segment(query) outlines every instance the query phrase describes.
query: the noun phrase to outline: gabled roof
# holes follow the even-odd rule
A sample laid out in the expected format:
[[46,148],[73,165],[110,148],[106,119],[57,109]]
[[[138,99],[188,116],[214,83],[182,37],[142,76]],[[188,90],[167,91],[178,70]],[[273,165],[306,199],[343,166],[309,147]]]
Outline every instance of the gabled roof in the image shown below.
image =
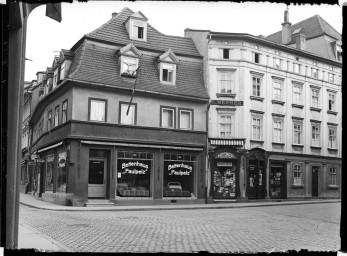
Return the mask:
[[[88,83],[105,84],[110,86],[114,86],[119,88],[132,89],[134,85],[133,82],[123,78],[120,74],[120,64],[115,49],[98,45],[86,39],[75,51],[75,56],[68,74],[68,78]],[[143,54],[140,60],[141,61],[138,79],[136,85],[136,89],[149,92],[173,94],[179,96],[186,96],[204,99],[208,99],[209,97],[205,88],[203,80],[203,65],[202,61],[193,61],[181,60],[177,66],[177,72],[176,85],[164,85],[159,82],[158,66],[156,62],[157,56]]]
[[129,43],[129,44],[125,46],[119,50],[118,55],[130,55],[135,57],[139,57],[143,54],[131,43]]
[[170,49],[169,48],[166,52],[159,56],[157,61],[159,62],[162,61],[178,63],[179,61],[179,60],[172,50]]
[[[319,15],[315,15],[307,19],[297,23],[291,26],[291,33],[293,34],[294,31],[300,29],[300,33],[305,35],[307,40],[311,38],[313,38],[324,35],[327,35],[336,39],[337,40],[341,40],[341,35],[330,25],[321,17]],[[266,37],[266,39],[277,43],[281,43],[282,41],[282,30],[279,31]],[[291,44],[295,43],[295,38],[292,38],[292,41],[287,44]]]
[[85,36],[88,38],[100,40],[115,44],[121,44],[126,45],[131,42],[138,48],[144,48],[149,50],[165,52],[169,48],[177,54],[180,55],[190,55],[194,56],[201,57],[192,39],[183,37],[165,35],[161,33],[154,28],[149,24],[147,24],[147,42],[144,41],[132,40],[130,38],[124,23],[130,15],[134,15],[134,12],[128,8],[124,8],[123,10],[106,23],[97,29],[90,33]]

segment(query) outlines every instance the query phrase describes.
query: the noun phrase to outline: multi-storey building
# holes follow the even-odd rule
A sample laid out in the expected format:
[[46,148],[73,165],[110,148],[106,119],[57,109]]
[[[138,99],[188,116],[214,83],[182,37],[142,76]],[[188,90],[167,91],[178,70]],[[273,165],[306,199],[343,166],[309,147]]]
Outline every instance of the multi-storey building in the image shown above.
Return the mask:
[[168,36],[160,33],[149,24],[146,17],[140,12],[135,13],[126,7],[120,13],[113,13],[111,19],[99,28],[83,37],[69,50],[63,50],[54,59],[52,66],[52,85],[48,82],[43,83],[43,93],[30,119],[30,124],[33,130],[31,153],[40,157],[36,167],[41,176],[36,176],[40,196],[45,200],[61,204],[83,205],[91,203],[90,199],[101,198],[118,205],[133,204],[153,204],[188,203],[205,202],[205,174],[207,133],[206,128],[207,105],[209,98],[203,82],[203,59],[191,38]]
[[282,30],[267,37],[238,33],[215,32],[207,30],[185,29],[185,36],[193,39],[204,60],[204,78],[210,97],[208,124],[209,172],[207,183],[210,199],[228,198],[249,199],[282,198],[340,197],[341,189],[341,151],[342,113],[341,80],[342,69],[341,48],[341,35],[318,15],[293,25],[289,21],[289,13],[286,9]]

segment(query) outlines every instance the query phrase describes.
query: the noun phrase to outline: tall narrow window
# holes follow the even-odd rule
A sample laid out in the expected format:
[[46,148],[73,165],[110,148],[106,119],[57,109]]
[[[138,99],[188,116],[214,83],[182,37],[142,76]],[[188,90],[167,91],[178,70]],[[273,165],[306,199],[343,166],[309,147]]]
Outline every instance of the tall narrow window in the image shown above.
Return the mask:
[[173,84],[175,83],[176,69],[176,65],[174,64],[170,64],[162,63],[161,66],[161,72],[162,72],[161,76],[162,82],[165,82]]
[[302,86],[300,85],[293,85],[293,103],[296,104],[302,104]]
[[252,76],[252,94],[253,96],[257,96],[260,97],[261,95],[261,79],[260,77]]
[[229,59],[229,49],[223,49],[223,59]]
[[231,138],[232,136],[232,116],[227,114],[220,114],[219,117],[219,137],[222,138]]
[[[129,104],[125,103],[121,103],[120,106],[120,123],[122,124],[126,124],[135,125],[136,107],[136,105],[134,104],[130,105],[130,109],[129,106]],[[129,109],[128,115],[127,116],[128,107]]]
[[47,125],[47,129],[48,131],[52,129],[52,112],[51,109],[48,113]]
[[293,167],[293,184],[296,185],[302,185],[302,176],[301,165],[297,164],[296,163]]
[[67,120],[67,104],[68,104],[67,100],[63,102],[62,107],[62,123],[65,123]]
[[328,78],[330,83],[334,83],[334,74],[330,73],[328,73]]
[[312,87],[311,94],[312,94],[311,105],[312,107],[319,108],[319,89],[313,88]]
[[179,125],[180,129],[184,129],[191,130],[192,128],[192,124],[193,120],[192,115],[192,110],[184,110],[180,109],[179,112]]
[[300,121],[294,121],[293,126],[293,144],[299,144],[299,145],[303,144],[302,135],[303,130],[302,126],[302,122]]
[[54,127],[58,126],[59,124],[59,107],[58,105],[55,109],[54,118]]
[[260,54],[258,53],[253,52],[253,62],[258,63],[260,63]]
[[316,78],[317,80],[318,76],[318,69],[314,68],[311,69],[311,74],[312,78]]
[[310,145],[319,147],[320,145],[320,124],[318,123],[312,123],[312,144]]
[[274,118],[273,123],[273,141],[275,142],[282,143],[283,141],[283,121],[282,119]]
[[168,108],[162,107],[161,110],[161,127],[170,128],[174,128],[175,126],[175,112],[173,108]]
[[89,100],[89,120],[92,121],[106,122],[106,105],[107,101],[106,100],[90,99]]
[[337,186],[335,185],[337,185],[336,172],[337,174],[336,169],[337,168],[332,168],[334,167],[330,168],[329,169],[329,185]]
[[133,26],[133,33],[132,37],[138,39],[144,39],[144,27],[140,26]]
[[293,72],[299,74],[300,71],[300,67],[298,63],[293,63]]
[[283,82],[278,80],[273,80],[273,99],[276,100],[281,101],[282,99],[282,86]]
[[136,76],[138,65],[138,59],[136,58],[134,58],[122,56],[122,62],[121,75],[124,76],[132,76],[130,77]]
[[234,78],[234,74],[231,72],[218,72],[218,78],[219,92],[222,93],[229,93],[229,94],[233,93]]
[[328,92],[328,110],[332,111],[336,111],[336,93],[334,92]]
[[252,139],[255,140],[261,140],[262,138],[261,133],[262,135],[262,118],[260,117],[253,117],[252,120]]
[[281,68],[281,60],[278,58],[274,58],[274,68],[279,69]]
[[331,149],[335,149],[337,148],[336,133],[337,130],[336,127],[332,127],[332,126],[328,128],[329,135],[328,142],[328,148]]

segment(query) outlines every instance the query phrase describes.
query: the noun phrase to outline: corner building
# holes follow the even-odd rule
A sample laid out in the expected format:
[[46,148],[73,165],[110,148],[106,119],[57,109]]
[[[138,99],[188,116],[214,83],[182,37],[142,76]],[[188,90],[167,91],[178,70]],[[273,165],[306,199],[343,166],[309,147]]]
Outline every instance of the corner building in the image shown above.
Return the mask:
[[289,13],[286,9],[281,30],[267,37],[240,33],[228,33],[203,30],[185,29],[185,36],[193,39],[200,52],[204,57],[204,78],[210,97],[208,120],[208,176],[207,174],[208,200],[224,200],[304,198],[341,198],[341,156],[342,108],[341,81],[342,69],[341,46],[341,35],[323,19],[317,15],[293,25],[289,21]]
[[209,97],[204,85],[203,76],[203,59],[190,38],[171,36],[167,36],[159,32],[148,23],[144,14],[125,8],[119,13],[113,13],[111,19],[99,28],[83,37],[69,50],[62,50],[52,63],[53,85],[42,84],[44,93],[32,114],[30,122],[33,132],[31,152],[43,159],[44,163],[37,163],[40,174],[36,179],[40,184],[38,194],[44,200],[60,204],[81,206],[97,202],[120,205],[204,203],[205,199],[205,174],[207,133],[206,128],[207,105]]

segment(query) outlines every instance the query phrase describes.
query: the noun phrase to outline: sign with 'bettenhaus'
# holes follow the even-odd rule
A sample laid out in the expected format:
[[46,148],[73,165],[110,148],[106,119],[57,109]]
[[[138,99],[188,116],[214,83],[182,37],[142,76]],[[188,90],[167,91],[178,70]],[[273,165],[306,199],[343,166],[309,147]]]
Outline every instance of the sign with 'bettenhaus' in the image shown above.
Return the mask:
[[211,103],[211,105],[220,105],[235,106],[243,106],[243,101],[239,101],[223,100],[212,100]]

